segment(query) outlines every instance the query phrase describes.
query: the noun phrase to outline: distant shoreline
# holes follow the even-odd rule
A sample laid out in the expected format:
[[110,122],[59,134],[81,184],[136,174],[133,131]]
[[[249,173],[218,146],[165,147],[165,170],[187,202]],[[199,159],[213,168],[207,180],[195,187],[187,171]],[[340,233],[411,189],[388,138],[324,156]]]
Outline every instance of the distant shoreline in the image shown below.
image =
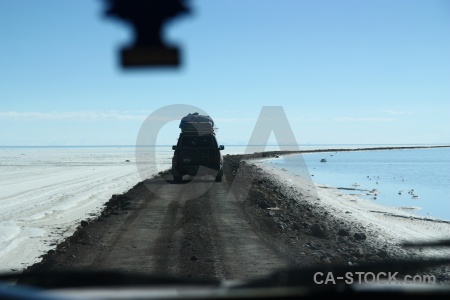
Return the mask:
[[278,151],[270,151],[258,152],[251,154],[243,154],[246,159],[271,157],[275,157],[280,155],[299,154],[317,153],[324,152],[343,152],[366,151],[374,151],[378,150],[382,151],[391,150],[400,150],[423,149],[446,148],[450,148],[450,145],[440,145],[438,146],[406,146],[384,147],[376,147],[354,148],[333,148],[321,149],[305,150],[283,151],[282,150]]

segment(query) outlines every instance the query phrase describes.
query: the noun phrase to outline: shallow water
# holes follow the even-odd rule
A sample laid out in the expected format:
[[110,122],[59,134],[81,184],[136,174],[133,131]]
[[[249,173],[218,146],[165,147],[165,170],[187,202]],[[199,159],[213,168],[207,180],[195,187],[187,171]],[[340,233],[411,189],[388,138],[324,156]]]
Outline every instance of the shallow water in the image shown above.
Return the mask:
[[[314,182],[336,187],[352,189],[356,190],[342,190],[342,192],[359,195],[364,198],[369,199],[383,205],[398,207],[409,211],[413,211],[418,215],[450,220],[450,148],[435,148],[431,149],[391,150],[344,152],[327,152],[288,156],[269,161],[270,164],[293,174],[303,175],[305,163]],[[328,162],[319,162],[324,158]],[[375,190],[374,194],[369,192]]]

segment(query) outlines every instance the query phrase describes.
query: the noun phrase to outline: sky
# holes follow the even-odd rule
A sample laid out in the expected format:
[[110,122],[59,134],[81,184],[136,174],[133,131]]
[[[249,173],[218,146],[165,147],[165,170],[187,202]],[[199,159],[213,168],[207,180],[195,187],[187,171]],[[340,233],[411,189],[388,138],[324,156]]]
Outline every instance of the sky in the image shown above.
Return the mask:
[[[140,70],[123,70],[118,64],[118,50],[131,42],[132,31],[127,25],[105,17],[105,3],[99,0],[0,0],[0,146],[107,145],[134,145],[141,127],[149,115],[169,105],[181,104],[199,107],[215,120],[219,143],[226,145],[245,145],[249,140],[263,106],[282,106],[298,144],[450,144],[450,2],[431,0],[340,0],[192,0],[187,2],[192,12],[167,25],[164,32],[166,43],[180,47],[183,65],[179,68]],[[166,123],[158,135],[158,144],[174,145],[179,134],[178,121]],[[270,143],[276,142],[272,134]]]

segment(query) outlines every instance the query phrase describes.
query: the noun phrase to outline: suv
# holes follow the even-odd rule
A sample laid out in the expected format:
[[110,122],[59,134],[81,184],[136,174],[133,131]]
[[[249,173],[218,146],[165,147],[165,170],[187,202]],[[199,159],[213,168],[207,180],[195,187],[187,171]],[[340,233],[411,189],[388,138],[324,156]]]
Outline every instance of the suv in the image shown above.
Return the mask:
[[197,123],[192,126],[193,130],[189,130],[185,128],[179,136],[177,145],[172,146],[174,153],[172,160],[172,173],[174,182],[181,182],[183,175],[187,175],[195,176],[200,166],[203,166],[218,172],[215,178],[215,182],[221,182],[223,174],[223,159],[220,150],[225,150],[223,145],[218,146],[215,134],[210,131],[205,131],[199,130],[201,124]]

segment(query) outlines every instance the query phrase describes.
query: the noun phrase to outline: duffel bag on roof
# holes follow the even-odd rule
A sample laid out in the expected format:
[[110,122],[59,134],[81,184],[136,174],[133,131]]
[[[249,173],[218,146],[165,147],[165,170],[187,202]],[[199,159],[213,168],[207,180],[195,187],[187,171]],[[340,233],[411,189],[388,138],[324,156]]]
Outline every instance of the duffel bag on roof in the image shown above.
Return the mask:
[[205,115],[201,115],[197,112],[193,112],[195,113],[190,113],[186,116],[182,118],[179,127],[182,129],[184,127],[185,123],[191,122],[196,123],[202,123],[207,122],[211,124],[211,127],[214,127],[214,122],[209,116]]

